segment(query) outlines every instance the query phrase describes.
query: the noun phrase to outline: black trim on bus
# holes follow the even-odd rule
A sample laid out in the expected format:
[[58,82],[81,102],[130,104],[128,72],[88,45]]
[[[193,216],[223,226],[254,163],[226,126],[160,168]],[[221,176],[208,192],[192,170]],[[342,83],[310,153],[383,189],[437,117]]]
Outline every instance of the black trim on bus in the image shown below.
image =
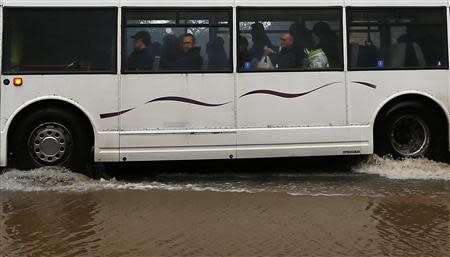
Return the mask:
[[[233,7],[187,7],[183,8],[171,7],[141,7],[128,6],[122,7],[121,28],[121,65],[120,69],[122,75],[143,74],[225,74],[225,73],[229,74],[234,73],[234,47],[233,49],[234,38],[233,23],[234,25],[233,12]],[[230,50],[229,63],[230,61],[229,69],[217,71],[213,70],[175,70],[139,71],[126,71],[124,63],[124,59],[126,48],[126,37],[125,35],[127,27],[179,27],[183,28],[190,27],[196,27],[198,26],[191,26],[191,24],[168,24],[155,26],[151,24],[147,25],[126,25],[127,18],[126,13],[136,11],[136,12],[149,11],[160,11],[221,11],[228,13],[229,24],[217,26],[217,25],[212,26],[208,24],[200,25],[198,27],[217,28],[228,28],[230,32]]]
[[[117,75],[118,73],[117,52],[118,54],[118,18],[117,20],[119,7],[110,7],[112,6],[104,7],[18,7],[14,6],[12,7],[3,7],[3,13],[2,17],[3,21],[2,42],[2,75],[8,75],[6,76],[17,75],[97,75],[104,74]],[[114,11],[115,22],[114,23],[114,40],[113,44],[114,56],[113,60],[112,69],[108,71],[95,71],[91,72],[81,71],[53,71],[49,72],[41,71],[30,71],[8,72],[4,72],[5,62],[4,54],[5,48],[5,40],[6,28],[8,28],[7,23],[6,15],[8,10],[14,10],[12,9],[29,10],[91,10],[110,10]]]
[[343,13],[344,7],[340,6],[325,6],[327,7],[320,6],[316,7],[312,6],[308,6],[304,7],[300,6],[289,7],[283,6],[258,7],[250,6],[237,6],[236,10],[237,36],[240,37],[240,30],[239,26],[240,20],[240,13],[242,9],[247,10],[290,10],[294,9],[303,10],[340,10],[340,17],[339,17],[341,29],[341,55],[342,59],[341,66],[332,68],[322,69],[294,69],[272,70],[256,70],[246,71],[237,66],[237,73],[243,73],[241,74],[252,73],[284,73],[289,72],[293,73],[312,72],[341,72],[345,71],[344,58],[344,49],[343,34],[344,30],[343,17]]
[[[381,7],[363,6],[350,6],[346,8],[346,20],[347,26],[346,30],[347,34],[347,50],[349,45],[350,39],[350,23],[351,25],[350,16],[350,12],[353,10],[360,10],[364,11],[371,10],[376,10],[399,9],[410,10],[431,9],[440,10],[444,12],[445,39],[445,44],[444,49],[446,52],[447,58],[445,66],[437,67],[412,67],[390,68],[362,67],[350,67],[349,62],[347,61],[347,69],[349,72],[368,71],[426,71],[434,70],[436,71],[449,70],[450,64],[450,58],[448,46],[449,41],[448,36],[448,27],[447,6],[391,6],[387,7],[385,6]],[[351,52],[347,51],[347,59],[350,60],[350,53]]]

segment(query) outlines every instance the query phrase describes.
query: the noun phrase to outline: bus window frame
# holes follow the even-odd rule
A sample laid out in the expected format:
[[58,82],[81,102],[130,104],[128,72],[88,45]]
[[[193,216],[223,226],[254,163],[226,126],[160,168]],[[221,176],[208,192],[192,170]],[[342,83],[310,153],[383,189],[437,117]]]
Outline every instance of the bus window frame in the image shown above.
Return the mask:
[[[246,71],[237,66],[237,73],[247,74],[252,73],[288,73],[311,72],[344,72],[345,68],[344,37],[344,31],[345,31],[343,19],[344,19],[344,6],[328,6],[324,7],[298,6],[291,7],[281,6],[260,7],[246,6],[240,6],[236,8],[236,20],[237,25],[236,28],[237,29],[236,34],[238,39],[240,36],[240,28],[241,16],[240,16],[242,9],[247,10],[290,10],[294,9],[301,10],[332,10],[339,11],[339,19],[341,31],[341,47],[341,63],[340,67],[335,68],[319,69],[297,69],[299,68],[292,69],[288,69],[276,70],[278,69],[270,70],[254,70]],[[238,56],[238,53],[235,54]]]
[[[121,52],[121,65],[120,69],[122,75],[153,74],[157,75],[158,74],[227,74],[234,73],[234,55],[233,42],[234,38],[233,27],[234,23],[233,12],[233,7],[187,7],[183,8],[179,7],[122,7],[121,42],[122,47]],[[137,27],[147,28],[151,27],[156,28],[156,27],[173,28],[201,27],[212,28],[228,28],[230,35],[229,67],[225,70],[207,70],[209,69],[201,70],[174,70],[140,71],[131,71],[124,69],[126,68],[124,56],[126,56],[126,47],[127,43],[126,28],[135,28]],[[136,11],[140,12],[151,11],[165,11],[184,12],[207,11],[220,11],[228,13],[229,24],[225,26],[221,25],[214,25],[176,24],[148,25],[141,26],[137,25],[127,25],[126,14],[130,11]]]
[[[1,75],[117,75],[118,71],[118,66],[117,58],[118,50],[118,13],[119,7],[114,7],[110,6],[106,7],[29,7],[3,6],[3,14],[2,49],[2,71]],[[114,28],[113,35],[113,61],[112,65],[111,70],[107,71],[91,71],[93,72],[85,71],[30,71],[8,72],[5,71],[5,59],[4,55],[6,40],[5,42],[6,30],[8,23],[5,14],[5,10],[48,10],[52,11],[61,10],[108,10],[112,11],[115,18],[113,24]]]
[[[371,10],[381,10],[404,9],[413,10],[417,9],[421,10],[426,9],[433,9],[443,11],[444,15],[444,21],[443,25],[445,26],[444,48],[446,59],[447,57],[446,64],[440,67],[413,67],[391,68],[387,68],[365,67],[360,68],[358,67],[350,67],[350,63],[347,61],[347,70],[351,72],[352,71],[415,71],[415,70],[419,71],[423,70],[424,71],[434,70],[436,71],[449,70],[450,64],[449,44],[448,34],[449,28],[447,11],[447,7],[443,6],[405,6],[385,7],[387,6],[379,7],[368,7],[350,6],[346,7],[347,37],[347,50],[349,49],[350,35],[351,13],[352,9],[355,10],[364,10],[362,11]],[[347,51],[347,60],[350,60],[350,51]]]

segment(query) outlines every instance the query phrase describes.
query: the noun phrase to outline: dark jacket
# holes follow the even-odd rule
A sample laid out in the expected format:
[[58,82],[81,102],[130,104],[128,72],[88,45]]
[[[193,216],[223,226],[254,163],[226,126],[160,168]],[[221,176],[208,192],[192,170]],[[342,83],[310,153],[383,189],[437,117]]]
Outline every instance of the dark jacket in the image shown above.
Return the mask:
[[207,44],[206,53],[207,53],[209,62],[208,63],[208,69],[211,70],[222,70],[229,69],[230,64],[225,49],[224,44],[224,40],[220,37],[216,37]]
[[175,68],[175,63],[177,60],[179,56],[178,50],[179,44],[179,40],[177,36],[169,34],[170,35],[166,35],[163,39],[163,43],[161,57],[160,64],[160,68],[164,70],[174,70]]
[[250,49],[249,52],[252,56],[252,57],[257,58],[258,61],[260,61],[264,54],[264,50],[266,46],[267,47],[273,49],[274,49],[274,47],[269,38],[266,34],[261,34],[263,35],[260,35],[253,37],[254,44],[253,45]]
[[132,53],[128,59],[127,67],[129,71],[138,70],[145,70],[147,71],[152,70],[154,61],[154,55],[150,48],[145,48],[141,50],[136,50]]
[[191,49],[186,53],[183,53],[179,56],[174,65],[176,70],[198,70],[202,69],[203,59],[200,54],[200,49],[199,47],[195,47]]
[[327,56],[330,67],[338,67],[341,65],[342,61],[341,56],[342,54],[338,44],[335,42],[339,42],[338,38],[334,33],[330,32],[319,36],[320,41],[319,42],[315,47],[315,49],[322,49],[326,55]]
[[298,59],[298,55],[297,52],[294,47],[289,47],[291,48],[284,48],[277,54],[275,54],[271,56],[271,60],[276,69],[292,69],[297,68],[299,63]]

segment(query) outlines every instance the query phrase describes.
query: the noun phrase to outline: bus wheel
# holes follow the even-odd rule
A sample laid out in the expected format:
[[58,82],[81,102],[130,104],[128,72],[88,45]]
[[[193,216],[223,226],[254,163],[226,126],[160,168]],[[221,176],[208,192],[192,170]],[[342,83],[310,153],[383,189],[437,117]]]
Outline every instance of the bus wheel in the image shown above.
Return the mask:
[[15,167],[22,170],[27,170],[35,168],[50,166],[59,166],[68,168],[74,171],[80,171],[85,169],[90,158],[91,144],[86,133],[88,129],[81,118],[69,111],[53,108],[47,108],[29,114],[16,126],[12,136],[10,145]]
[[421,103],[403,103],[393,107],[383,114],[383,115],[377,122],[375,129],[375,153],[381,156],[388,155],[398,159],[409,158],[419,158],[423,157],[432,158],[437,158],[445,140],[441,140],[440,136],[443,132],[438,125],[441,123],[433,117],[431,112],[426,109]]

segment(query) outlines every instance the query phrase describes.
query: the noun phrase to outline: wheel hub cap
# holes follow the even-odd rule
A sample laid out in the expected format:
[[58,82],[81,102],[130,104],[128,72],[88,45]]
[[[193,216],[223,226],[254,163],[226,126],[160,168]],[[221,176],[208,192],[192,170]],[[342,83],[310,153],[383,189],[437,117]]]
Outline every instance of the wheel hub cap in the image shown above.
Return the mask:
[[41,144],[37,145],[41,150],[41,154],[42,153],[49,156],[55,155],[58,153],[60,145],[57,138],[52,137],[45,137]]
[[430,134],[429,129],[425,122],[421,119],[415,116],[402,116],[394,123],[391,135],[391,143],[395,151],[405,157],[415,157],[422,156],[428,147],[430,143]]
[[29,138],[29,151],[34,160],[44,165],[56,165],[65,162],[68,158],[71,152],[72,136],[66,128],[60,124],[56,123],[47,123],[39,126],[35,129]]

